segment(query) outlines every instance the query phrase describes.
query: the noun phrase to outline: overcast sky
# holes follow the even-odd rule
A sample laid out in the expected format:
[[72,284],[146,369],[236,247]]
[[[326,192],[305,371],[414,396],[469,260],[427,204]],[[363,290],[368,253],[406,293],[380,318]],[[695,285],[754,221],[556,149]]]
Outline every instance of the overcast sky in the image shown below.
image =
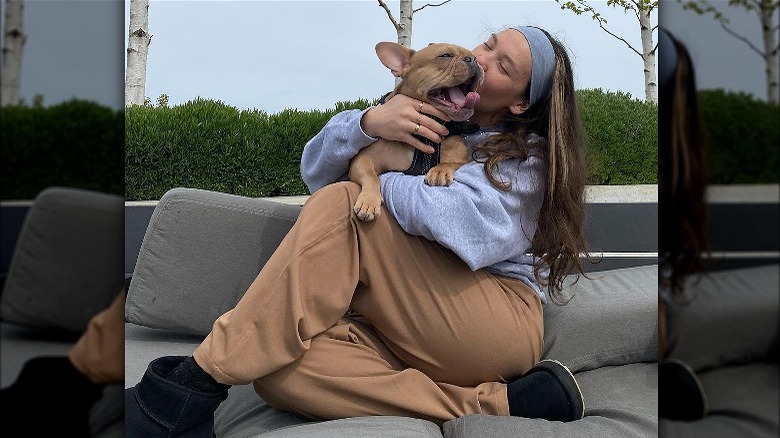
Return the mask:
[[[256,108],[274,113],[285,108],[331,108],[336,101],[379,97],[392,88],[394,78],[376,57],[374,47],[378,41],[397,41],[396,33],[385,12],[375,0],[345,1],[172,1],[150,0],[149,29],[153,37],[148,60],[146,95],[155,100],[162,93],[169,95],[172,103],[180,103],[200,96],[220,100],[240,108]],[[425,8],[414,15],[412,48],[420,48],[431,42],[451,42],[473,49],[494,31],[514,24],[530,24],[545,27],[572,50],[577,88],[600,88],[627,92],[638,98],[644,98],[641,58],[601,29],[590,19],[561,9],[553,0],[525,1],[478,1],[454,0],[442,6]],[[631,15],[605,7],[603,11],[615,33],[625,36],[638,47],[640,43],[637,20]],[[394,16],[398,17],[398,2],[388,2]],[[418,0],[414,5],[420,7],[426,3]]]
[[[387,17],[375,0],[331,1],[230,1],[150,0],[149,27],[153,36],[148,62],[146,93],[154,102],[161,93],[168,94],[173,105],[199,97],[221,100],[240,109],[257,108],[273,113],[289,107],[304,109],[332,107],[336,101],[377,98],[393,87],[393,78],[375,56],[374,47],[378,41],[395,41],[396,33]],[[96,101],[117,108],[122,108],[129,0],[26,0],[25,32],[28,36],[23,59],[21,94],[29,103],[35,94],[43,94],[47,105],[74,97]],[[414,14],[414,49],[435,41],[446,41],[474,48],[492,32],[509,25],[527,24],[545,27],[571,50],[576,76],[576,87],[626,92],[639,99],[645,98],[641,58],[601,29],[590,18],[561,10],[554,0],[518,1],[454,0],[440,7],[429,7]],[[761,58],[723,31],[713,19],[682,10],[675,0],[661,0],[661,22],[688,44],[696,64],[700,88],[722,88],[740,90],[762,97],[765,93]],[[638,22],[633,14],[605,6],[605,1],[590,2],[607,18],[609,28],[639,48]],[[761,42],[757,19],[753,15],[725,7],[735,26],[742,28],[757,45]],[[397,18],[398,2],[388,2]],[[414,1],[415,8],[424,5],[425,1]]]
[[[765,64],[762,58],[745,43],[726,33],[712,15],[700,16],[693,12],[684,10],[676,0],[662,0],[659,19],[662,25],[671,32],[688,47],[696,71],[697,87],[701,89],[722,88],[732,91],[744,91],[759,99],[766,100]],[[757,14],[738,7],[729,8],[724,0],[716,0],[710,3],[717,5],[719,9],[725,13],[730,22],[728,26],[749,40],[757,47],[763,49],[761,27]],[[780,10],[775,10],[774,25],[778,26]],[[780,41],[778,30],[775,26],[775,42]]]
[[123,0],[26,0],[24,14],[24,32],[28,38],[24,47],[20,94],[29,104],[36,94],[42,94],[46,105],[55,104],[74,97],[93,101],[119,109],[124,105],[124,42],[127,31],[121,31],[124,20]]

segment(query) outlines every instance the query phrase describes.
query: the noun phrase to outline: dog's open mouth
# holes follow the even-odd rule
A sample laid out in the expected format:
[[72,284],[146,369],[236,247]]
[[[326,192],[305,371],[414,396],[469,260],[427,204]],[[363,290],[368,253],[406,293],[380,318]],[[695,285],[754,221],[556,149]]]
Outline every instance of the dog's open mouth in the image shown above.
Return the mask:
[[436,101],[446,107],[457,110],[462,108],[471,109],[478,103],[480,96],[475,90],[477,85],[472,77],[471,81],[455,86],[431,90],[428,96],[432,101]]

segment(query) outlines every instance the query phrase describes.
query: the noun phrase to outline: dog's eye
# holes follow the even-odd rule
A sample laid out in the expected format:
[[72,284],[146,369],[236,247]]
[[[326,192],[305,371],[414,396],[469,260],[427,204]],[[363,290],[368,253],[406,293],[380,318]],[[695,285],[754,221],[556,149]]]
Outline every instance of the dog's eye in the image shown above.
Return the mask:
[[438,56],[440,58],[452,58],[453,56],[453,55],[449,53],[445,53]]

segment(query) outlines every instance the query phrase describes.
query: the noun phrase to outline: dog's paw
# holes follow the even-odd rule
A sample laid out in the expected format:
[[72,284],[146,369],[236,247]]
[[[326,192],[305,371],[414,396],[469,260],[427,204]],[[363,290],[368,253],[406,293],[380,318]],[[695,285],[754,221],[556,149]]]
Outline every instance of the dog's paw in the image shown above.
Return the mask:
[[439,164],[428,171],[425,177],[426,184],[433,186],[449,186],[453,181],[455,168],[446,164]]
[[381,195],[361,193],[358,197],[354,206],[353,210],[359,219],[368,222],[375,220],[375,218],[379,216],[381,212],[381,206],[383,201]]

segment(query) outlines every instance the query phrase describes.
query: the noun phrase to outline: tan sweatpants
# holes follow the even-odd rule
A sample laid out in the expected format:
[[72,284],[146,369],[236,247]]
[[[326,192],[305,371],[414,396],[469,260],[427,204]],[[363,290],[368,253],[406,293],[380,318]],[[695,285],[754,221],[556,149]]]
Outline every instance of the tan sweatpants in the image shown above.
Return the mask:
[[360,187],[346,182],[324,187],[309,198],[294,226],[235,308],[221,316],[194,353],[195,361],[221,383],[236,385],[253,382],[257,393],[272,406],[315,419],[328,419],[372,415],[400,415],[428,419],[439,423],[471,413],[508,415],[505,382],[523,373],[539,360],[543,346],[542,308],[538,296],[522,281],[494,275],[483,270],[473,271],[452,252],[429,240],[406,234],[386,210],[373,222],[362,222],[351,212]]
[[85,332],[67,354],[72,364],[95,384],[105,384],[118,383],[124,381],[124,325],[125,291],[121,290],[110,306],[93,317],[90,321]]

